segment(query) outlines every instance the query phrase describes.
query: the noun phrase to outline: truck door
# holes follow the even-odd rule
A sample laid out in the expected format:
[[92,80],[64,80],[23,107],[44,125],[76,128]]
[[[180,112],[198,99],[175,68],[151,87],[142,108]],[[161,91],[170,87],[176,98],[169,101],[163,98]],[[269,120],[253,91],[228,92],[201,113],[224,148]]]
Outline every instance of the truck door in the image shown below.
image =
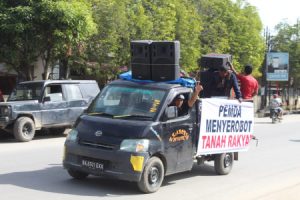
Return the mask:
[[168,165],[168,169],[167,173],[173,173],[182,171],[186,171],[191,169],[193,165],[193,143],[194,135],[196,132],[195,126],[196,128],[195,117],[195,105],[193,108],[186,114],[164,122],[162,127],[164,135],[163,137],[166,157]]
[[41,108],[42,124],[48,126],[46,125],[50,125],[57,124],[55,125],[62,124],[66,124],[68,120],[68,108],[67,101],[66,101],[62,90],[62,86],[60,84],[57,84],[53,85],[49,85],[45,87],[44,92],[44,97],[46,97],[50,98],[50,101],[45,101],[41,104]]
[[88,105],[88,99],[84,99],[81,92],[80,88],[78,84],[65,84],[63,88],[66,95],[66,97],[68,104],[68,123],[73,124],[79,116],[83,113],[84,109],[86,109]]

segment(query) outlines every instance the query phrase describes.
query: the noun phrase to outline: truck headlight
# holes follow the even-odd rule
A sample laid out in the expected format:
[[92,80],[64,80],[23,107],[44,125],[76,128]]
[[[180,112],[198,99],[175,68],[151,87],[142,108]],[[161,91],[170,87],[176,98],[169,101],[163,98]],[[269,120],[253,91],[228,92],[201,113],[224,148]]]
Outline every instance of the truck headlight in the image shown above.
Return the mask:
[[123,140],[120,146],[120,150],[122,151],[133,152],[147,152],[148,150],[149,144],[149,140],[145,139],[126,139],[124,140]]
[[11,107],[9,106],[5,106],[1,107],[1,115],[4,116],[10,116],[11,112]]
[[77,139],[78,133],[77,129],[72,129],[68,134],[66,140],[67,141],[75,142]]

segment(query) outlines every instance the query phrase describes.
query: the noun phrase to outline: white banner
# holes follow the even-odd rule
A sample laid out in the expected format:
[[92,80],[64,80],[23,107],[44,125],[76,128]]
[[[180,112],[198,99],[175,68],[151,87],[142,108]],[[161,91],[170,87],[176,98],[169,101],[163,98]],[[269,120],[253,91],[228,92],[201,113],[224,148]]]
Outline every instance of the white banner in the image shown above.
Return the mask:
[[244,102],[240,103],[236,100],[232,100],[220,99],[208,98],[210,99],[202,99],[201,123],[200,128],[198,146],[197,155],[215,154],[219,153],[232,152],[244,151],[248,150],[249,144],[253,134],[254,118],[254,114],[253,103],[249,102]]

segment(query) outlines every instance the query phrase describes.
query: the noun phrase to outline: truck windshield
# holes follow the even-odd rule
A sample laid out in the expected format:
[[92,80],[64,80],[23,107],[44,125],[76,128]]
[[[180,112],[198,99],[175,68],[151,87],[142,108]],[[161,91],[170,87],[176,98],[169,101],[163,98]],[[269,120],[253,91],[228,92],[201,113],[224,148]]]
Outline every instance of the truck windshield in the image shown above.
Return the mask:
[[41,91],[43,87],[43,84],[41,83],[26,83],[22,84],[18,84],[16,88],[13,90],[8,99],[8,101],[15,101],[32,100],[39,100],[41,95]]
[[165,91],[161,90],[140,88],[136,88],[123,86],[119,86],[111,85],[106,88],[101,93],[95,100],[91,105],[88,110],[88,115],[98,115],[116,118],[129,119],[133,118],[135,119],[146,120],[144,119],[152,120],[154,116],[159,108],[162,101],[166,93]]

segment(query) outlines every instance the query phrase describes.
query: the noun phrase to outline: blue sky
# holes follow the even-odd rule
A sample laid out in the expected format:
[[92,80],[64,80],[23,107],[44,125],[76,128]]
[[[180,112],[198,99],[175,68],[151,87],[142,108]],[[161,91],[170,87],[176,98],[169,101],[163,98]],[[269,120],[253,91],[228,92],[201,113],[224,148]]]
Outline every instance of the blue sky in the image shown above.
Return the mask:
[[275,25],[282,21],[286,21],[290,24],[296,24],[297,20],[298,17],[300,21],[300,1],[298,0],[283,0],[285,1],[279,0],[247,0],[250,4],[257,7],[260,16],[264,26],[269,28],[272,30],[274,30]]

